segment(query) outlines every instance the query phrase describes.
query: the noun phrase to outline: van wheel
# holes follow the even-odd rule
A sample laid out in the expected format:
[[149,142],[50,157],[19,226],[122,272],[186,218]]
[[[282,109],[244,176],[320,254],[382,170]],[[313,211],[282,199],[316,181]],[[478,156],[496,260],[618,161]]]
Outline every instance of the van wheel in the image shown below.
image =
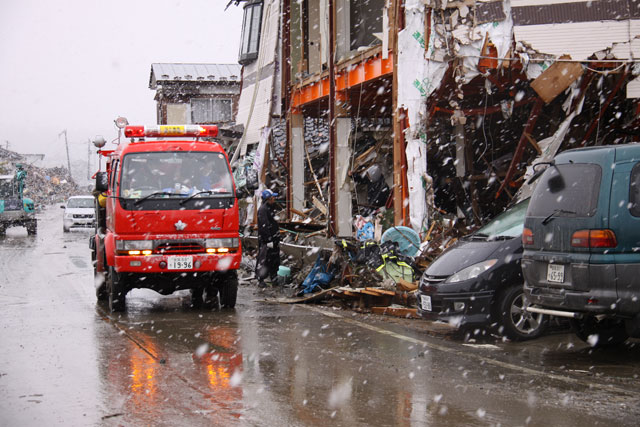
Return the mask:
[[546,328],[548,321],[548,317],[542,314],[528,312],[524,309],[532,305],[528,300],[523,290],[523,285],[516,285],[508,288],[500,293],[497,302],[499,311],[497,318],[501,327],[501,334],[514,341],[522,341],[536,338],[543,334]]
[[233,309],[235,307],[237,296],[238,280],[236,271],[231,271],[233,272],[228,272],[220,278],[219,282],[219,286],[221,303],[222,307]]
[[583,341],[594,347],[606,347],[619,345],[626,341],[629,337],[626,331],[624,322],[620,319],[608,318],[599,321],[592,315],[582,319],[571,319],[571,325],[576,335]]
[[124,311],[126,306],[125,302],[126,296],[126,290],[121,275],[117,273],[113,267],[109,266],[108,269],[107,281],[106,279],[109,304],[109,308],[111,312],[119,312]]

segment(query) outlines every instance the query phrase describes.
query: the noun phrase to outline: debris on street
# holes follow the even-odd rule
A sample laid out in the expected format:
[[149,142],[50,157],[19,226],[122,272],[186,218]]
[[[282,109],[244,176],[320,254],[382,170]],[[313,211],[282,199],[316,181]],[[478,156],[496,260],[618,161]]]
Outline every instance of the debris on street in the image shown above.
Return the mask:
[[33,199],[37,210],[46,205],[63,202],[70,196],[84,194],[82,190],[70,175],[68,169],[63,167],[54,167],[48,168],[38,167],[27,163],[25,157],[19,153],[4,149],[0,149],[0,175],[13,173],[14,165],[18,163],[22,163],[27,174],[25,187],[24,196]]

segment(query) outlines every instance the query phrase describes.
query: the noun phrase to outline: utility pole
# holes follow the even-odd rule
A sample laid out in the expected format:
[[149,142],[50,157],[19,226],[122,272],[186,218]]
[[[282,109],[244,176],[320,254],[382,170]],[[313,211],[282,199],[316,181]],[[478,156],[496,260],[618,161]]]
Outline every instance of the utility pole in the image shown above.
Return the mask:
[[63,134],[64,134],[65,138],[66,152],[67,156],[68,166],[69,176],[72,177],[71,171],[70,160],[69,150],[67,138],[67,131],[66,129],[64,130],[58,134],[58,137]]
[[91,140],[89,137],[88,142],[88,148],[87,175],[87,179],[90,180],[91,178],[90,168],[91,156]]

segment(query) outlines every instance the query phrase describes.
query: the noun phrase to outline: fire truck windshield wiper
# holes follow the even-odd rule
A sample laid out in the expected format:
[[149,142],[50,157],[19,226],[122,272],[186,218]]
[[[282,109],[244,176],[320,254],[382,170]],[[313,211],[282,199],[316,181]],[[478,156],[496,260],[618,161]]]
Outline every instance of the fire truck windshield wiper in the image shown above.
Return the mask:
[[159,192],[155,192],[148,195],[135,201],[133,205],[137,205],[146,200],[153,197],[157,196],[168,195],[173,195],[177,193],[161,191]]
[[226,195],[231,194],[227,191],[213,190],[203,190],[205,191],[200,191],[193,194],[180,202],[180,205],[183,205],[190,200],[191,200],[197,196],[204,194],[214,195]]

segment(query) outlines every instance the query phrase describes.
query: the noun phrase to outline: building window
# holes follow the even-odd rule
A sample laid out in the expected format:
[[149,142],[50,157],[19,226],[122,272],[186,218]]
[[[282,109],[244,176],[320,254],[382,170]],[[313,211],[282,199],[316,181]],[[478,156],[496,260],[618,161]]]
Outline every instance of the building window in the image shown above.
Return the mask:
[[260,38],[262,11],[263,7],[262,0],[250,0],[244,7],[244,13],[243,24],[240,48],[239,63],[243,65],[247,64],[258,58],[258,50]]
[[381,40],[375,35],[383,33],[382,22],[385,0],[357,0],[350,3],[350,25],[351,29],[350,40],[350,49],[353,51],[361,47],[366,47],[381,44]]
[[192,123],[197,124],[212,123],[227,122],[232,121],[232,99],[214,98],[212,99],[191,99],[191,115]]

